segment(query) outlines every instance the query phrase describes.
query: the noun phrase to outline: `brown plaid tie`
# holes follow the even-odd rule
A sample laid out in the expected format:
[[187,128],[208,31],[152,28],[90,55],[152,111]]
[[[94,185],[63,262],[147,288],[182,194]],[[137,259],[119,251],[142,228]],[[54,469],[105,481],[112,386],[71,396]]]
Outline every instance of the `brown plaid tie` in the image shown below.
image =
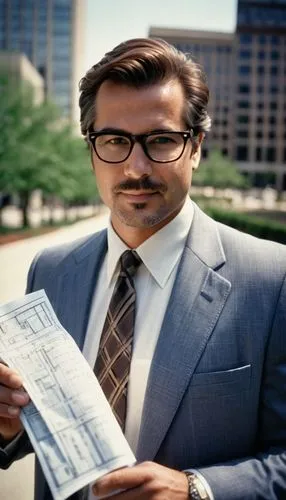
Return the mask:
[[94,372],[122,429],[124,430],[125,424],[127,400],[127,387],[129,376],[135,316],[135,301],[136,295],[133,280],[133,276],[141,261],[138,255],[134,251],[128,250],[123,253],[120,259],[121,269],[111,298],[101,337],[98,354],[94,368]]

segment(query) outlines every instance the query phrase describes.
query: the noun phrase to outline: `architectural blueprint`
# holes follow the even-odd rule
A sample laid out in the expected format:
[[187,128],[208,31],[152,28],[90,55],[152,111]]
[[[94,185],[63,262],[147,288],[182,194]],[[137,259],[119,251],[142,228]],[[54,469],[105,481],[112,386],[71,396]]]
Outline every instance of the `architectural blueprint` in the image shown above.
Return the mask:
[[40,462],[50,488],[55,500],[63,500],[84,486],[116,468],[135,464],[135,458],[91,369],[73,339],[60,324],[43,289],[27,295],[23,299],[0,306],[0,358],[21,375],[24,387],[33,401],[21,411],[22,421]]

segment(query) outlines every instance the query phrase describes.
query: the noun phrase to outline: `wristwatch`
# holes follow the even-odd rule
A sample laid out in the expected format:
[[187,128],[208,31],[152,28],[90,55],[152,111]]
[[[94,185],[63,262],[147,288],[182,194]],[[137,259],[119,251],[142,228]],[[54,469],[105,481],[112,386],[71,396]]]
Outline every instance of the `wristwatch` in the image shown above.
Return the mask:
[[188,481],[188,491],[190,500],[210,500],[210,498],[204,486],[198,476],[192,472],[184,471]]

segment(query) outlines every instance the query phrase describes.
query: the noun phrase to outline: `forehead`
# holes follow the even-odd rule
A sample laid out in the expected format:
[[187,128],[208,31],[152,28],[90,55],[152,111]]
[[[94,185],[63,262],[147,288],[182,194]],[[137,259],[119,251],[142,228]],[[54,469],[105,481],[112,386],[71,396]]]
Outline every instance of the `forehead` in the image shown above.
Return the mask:
[[95,118],[94,127],[97,131],[108,127],[121,129],[135,134],[142,133],[162,128],[168,128],[182,130],[185,126],[183,118],[184,105],[185,101],[182,87],[179,81],[175,80],[137,88],[123,84],[115,83],[111,81],[107,80],[100,87],[96,97],[95,106]]

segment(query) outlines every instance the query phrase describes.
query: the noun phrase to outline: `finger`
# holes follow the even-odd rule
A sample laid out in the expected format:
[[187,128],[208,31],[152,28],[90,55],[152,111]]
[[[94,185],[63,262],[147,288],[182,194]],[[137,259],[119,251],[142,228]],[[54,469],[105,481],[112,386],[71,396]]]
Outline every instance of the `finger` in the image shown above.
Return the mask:
[[27,405],[30,399],[28,394],[23,390],[22,389],[12,390],[4,386],[0,386],[0,403],[15,406],[23,406]]
[[148,491],[144,491],[144,485],[143,485],[138,486],[138,487],[122,491],[119,492],[108,496],[111,500],[150,500],[150,492]]
[[17,372],[2,363],[0,363],[0,383],[4,385],[13,389],[20,389],[22,385],[22,381],[21,378]]
[[13,419],[18,418],[20,415],[21,408],[19,407],[14,406],[10,405],[0,404],[0,417],[8,418]]
[[100,496],[108,495],[114,491],[121,490],[136,488],[146,481],[150,477],[147,477],[148,471],[140,465],[138,465],[130,468],[128,467],[114,471],[108,474],[96,482],[93,487],[93,491],[95,495]]

